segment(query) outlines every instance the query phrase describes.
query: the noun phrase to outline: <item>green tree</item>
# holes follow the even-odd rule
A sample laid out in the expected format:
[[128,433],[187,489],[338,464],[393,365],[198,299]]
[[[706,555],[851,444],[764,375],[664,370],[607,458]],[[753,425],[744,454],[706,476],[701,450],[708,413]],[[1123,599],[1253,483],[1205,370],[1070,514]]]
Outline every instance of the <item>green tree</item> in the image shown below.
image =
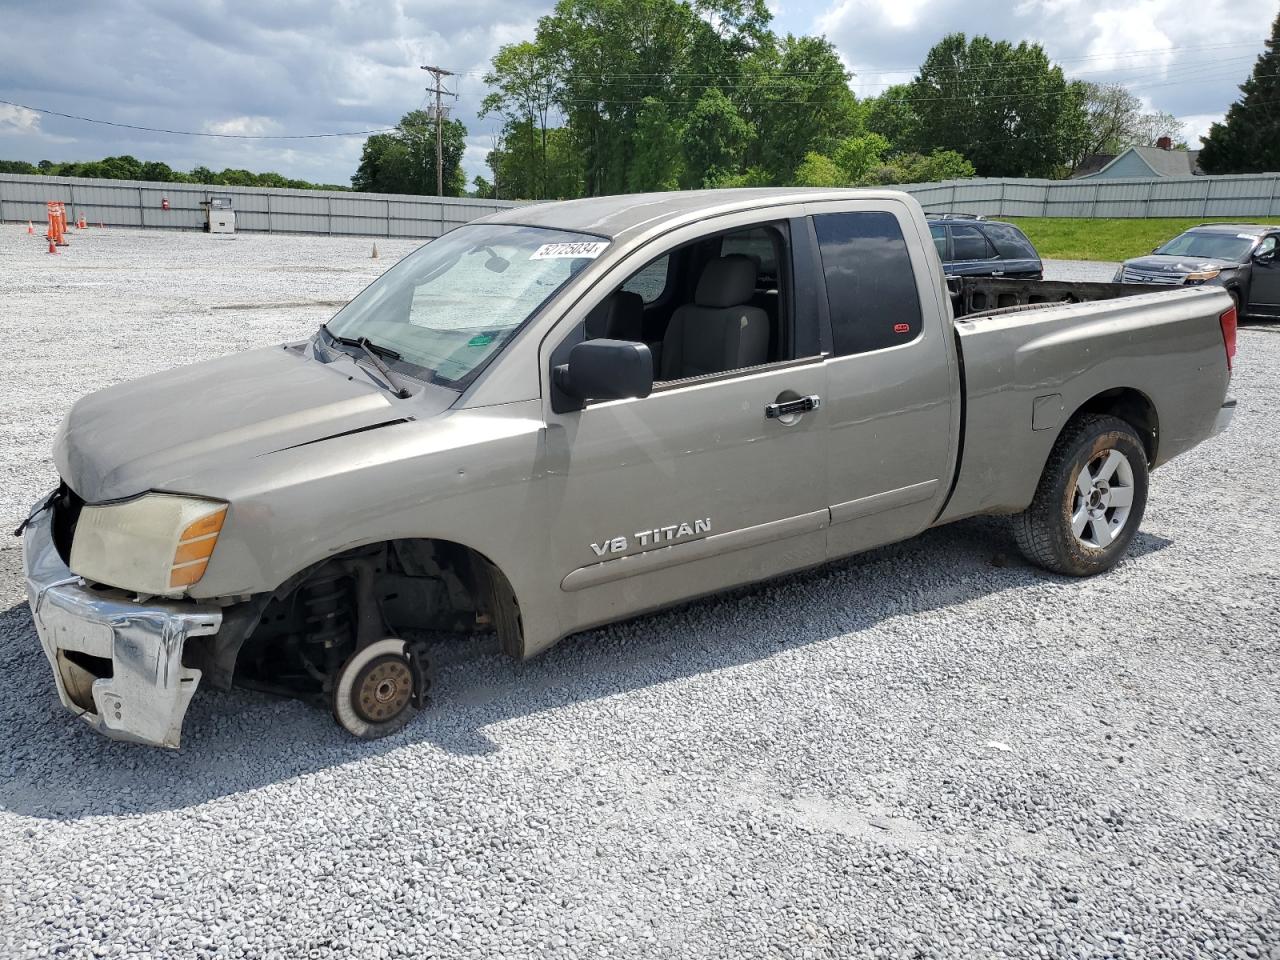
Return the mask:
[[35,175],[41,172],[36,166],[26,161],[0,160],[0,173],[15,174]]
[[[352,180],[352,188],[362,191],[405,194],[435,195],[437,186],[436,169],[436,132],[434,120],[424,111],[412,111],[404,116],[394,132],[372,135],[365,141],[360,162]],[[465,176],[460,165],[465,148],[466,128],[459,120],[449,120],[443,124],[444,196],[461,196],[465,191]]]
[[532,172],[532,185],[526,195],[535,198],[547,197],[548,179],[548,118],[556,102],[559,84],[552,62],[543,46],[534,42],[522,42],[502,47],[492,60],[491,69],[483,79],[492,89],[482,102],[479,115],[483,117],[495,113],[500,114],[506,122],[508,136],[526,136],[531,145],[536,143],[536,162]]
[[649,96],[637,115],[634,151],[628,175],[628,190],[635,192],[678,189],[681,171],[681,146],[667,103]]
[[827,156],[814,152],[809,152],[795,170],[794,180],[796,185],[808,187],[836,187],[846,185],[844,173],[836,163]]
[[850,77],[830,43],[823,37],[795,37],[789,34],[779,42],[769,38],[744,65],[739,87],[743,116],[754,129],[745,162],[766,169],[772,183],[786,183],[807,152],[828,152],[837,141],[860,131],[861,123],[857,101],[849,87]]
[[669,115],[673,133],[684,129],[690,112],[710,88],[736,89],[743,63],[767,38],[768,12],[762,0],[698,0],[696,6],[676,0],[559,0],[551,14],[539,20],[536,42],[558,71],[557,104],[575,141],[584,169],[585,194],[619,193],[628,189],[630,168],[636,152],[639,117],[648,97],[665,102],[670,108]]
[[734,176],[739,169],[743,151],[751,133],[750,127],[722,91],[712,88],[703,93],[691,111],[680,135],[684,165],[681,185],[687,188],[713,187]]
[[981,176],[1052,176],[1067,164],[1083,110],[1080,89],[1068,85],[1060,67],[1054,66],[1038,44],[998,42],[981,35],[968,41],[963,33],[950,34],[931,49],[911,87],[910,101],[921,122],[921,136],[930,142],[912,144],[915,149],[927,146],[953,150],[967,157]]
[[856,184],[866,179],[872,170],[880,164],[883,156],[888,151],[890,144],[886,138],[876,133],[867,133],[862,135],[846,138],[837,145],[832,158],[843,174],[845,183]]
[[1213,124],[1207,136],[1202,138],[1203,148],[1199,155],[1199,164],[1209,174],[1253,173],[1280,170],[1280,39],[1280,13],[1274,21],[1263,53],[1258,57],[1251,75],[1240,87],[1242,97],[1230,107],[1222,123]]
[[891,86],[878,96],[863,101],[865,127],[867,131],[880,134],[888,140],[894,150],[905,151],[918,148],[925,138],[920,117],[914,108],[913,88],[909,83]]

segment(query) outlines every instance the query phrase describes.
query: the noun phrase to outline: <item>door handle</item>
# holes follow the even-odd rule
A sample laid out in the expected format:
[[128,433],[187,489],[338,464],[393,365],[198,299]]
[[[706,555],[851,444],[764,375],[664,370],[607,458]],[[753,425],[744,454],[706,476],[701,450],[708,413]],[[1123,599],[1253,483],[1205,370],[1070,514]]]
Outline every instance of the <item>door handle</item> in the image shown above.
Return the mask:
[[766,418],[775,419],[785,416],[806,413],[817,409],[822,405],[819,395],[810,395],[793,400],[768,403],[765,407]]

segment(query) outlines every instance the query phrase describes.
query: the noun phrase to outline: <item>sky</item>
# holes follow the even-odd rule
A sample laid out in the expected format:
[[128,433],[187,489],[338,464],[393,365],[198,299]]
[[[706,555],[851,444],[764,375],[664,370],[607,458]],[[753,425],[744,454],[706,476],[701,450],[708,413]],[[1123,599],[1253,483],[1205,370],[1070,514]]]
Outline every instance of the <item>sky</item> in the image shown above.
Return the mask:
[[[124,153],[187,170],[198,165],[268,170],[316,182],[347,184],[358,163],[363,136],[251,141],[151,133],[54,117],[27,109],[33,107],[125,124],[189,132],[260,135],[345,133],[387,128],[424,101],[429,78],[420,65],[440,65],[459,74],[448,81],[458,98],[447,101],[468,129],[467,178],[488,172],[483,161],[500,123],[475,116],[485,90],[481,76],[500,45],[529,38],[554,0],[180,0],[0,0],[0,98],[26,107],[0,105],[0,159],[90,160]],[[1238,95],[1280,7],[1275,0],[1060,0],[769,0],[777,32],[825,34],[854,75],[851,84],[859,98],[909,78],[930,47],[949,31],[1039,42],[1070,77],[1100,82],[1124,81],[1152,109],[1175,114],[1193,146]]]

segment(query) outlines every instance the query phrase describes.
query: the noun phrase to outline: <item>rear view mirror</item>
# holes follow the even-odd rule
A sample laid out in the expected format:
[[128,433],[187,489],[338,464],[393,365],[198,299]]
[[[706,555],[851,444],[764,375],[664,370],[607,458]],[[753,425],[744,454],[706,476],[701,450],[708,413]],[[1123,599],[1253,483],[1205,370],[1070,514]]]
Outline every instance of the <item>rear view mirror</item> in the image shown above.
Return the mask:
[[621,340],[595,339],[576,344],[570,351],[567,363],[557,366],[553,371],[553,382],[558,396],[553,396],[553,408],[557,413],[581,408],[585,401],[647,397],[653,388],[653,363],[647,344]]

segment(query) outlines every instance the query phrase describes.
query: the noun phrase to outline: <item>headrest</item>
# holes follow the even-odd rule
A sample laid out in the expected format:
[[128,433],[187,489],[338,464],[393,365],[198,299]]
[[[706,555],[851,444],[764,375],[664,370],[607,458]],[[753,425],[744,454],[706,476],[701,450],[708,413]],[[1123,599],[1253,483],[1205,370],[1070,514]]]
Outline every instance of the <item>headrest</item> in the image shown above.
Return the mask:
[[619,289],[593,308],[585,320],[585,331],[587,339],[605,338],[629,340],[640,340],[643,321],[643,300],[640,294]]
[[720,308],[747,304],[754,294],[758,267],[750,257],[740,254],[733,254],[709,261],[704,268],[698,282],[695,294],[695,302],[698,306]]

